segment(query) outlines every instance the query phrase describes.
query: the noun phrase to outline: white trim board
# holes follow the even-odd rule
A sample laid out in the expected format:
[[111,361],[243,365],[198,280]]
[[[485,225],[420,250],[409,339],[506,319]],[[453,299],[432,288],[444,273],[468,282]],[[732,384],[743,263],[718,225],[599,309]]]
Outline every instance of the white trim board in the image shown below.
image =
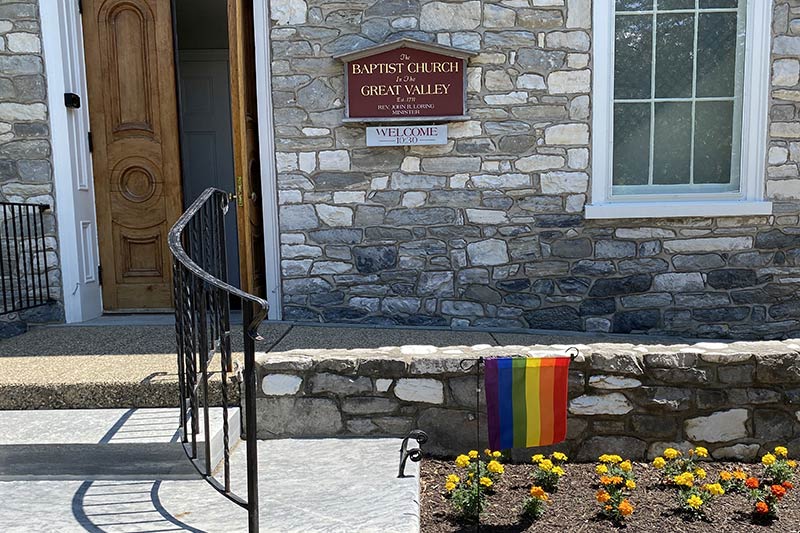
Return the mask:
[[[67,323],[80,322],[98,317],[102,312],[102,292],[96,275],[99,258],[94,201],[94,189],[91,158],[88,145],[88,102],[83,55],[82,28],[76,2],[68,0],[48,0],[39,2],[50,123],[54,189],[65,317]],[[63,96],[68,91],[81,96],[81,109],[68,109],[64,105]]]
[[262,190],[262,214],[264,233],[266,280],[267,300],[269,304],[268,319],[281,321],[282,315],[281,267],[280,262],[280,239],[278,221],[278,204],[277,175],[275,155],[274,121],[271,84],[271,66],[269,0],[253,0],[258,114],[258,132],[260,155]]
[[[593,12],[594,85],[592,90],[593,112],[592,127],[591,204],[586,206],[586,218],[627,218],[683,216],[732,216],[772,213],[772,202],[764,201],[770,73],[771,1],[749,1],[747,5],[747,35],[745,58],[742,135],[741,146],[746,147],[741,154],[741,183],[739,192],[715,195],[654,195],[650,198],[611,198],[610,188],[613,147],[613,98],[614,10],[613,3],[594,1]],[[706,211],[701,210],[703,205],[708,206]]]

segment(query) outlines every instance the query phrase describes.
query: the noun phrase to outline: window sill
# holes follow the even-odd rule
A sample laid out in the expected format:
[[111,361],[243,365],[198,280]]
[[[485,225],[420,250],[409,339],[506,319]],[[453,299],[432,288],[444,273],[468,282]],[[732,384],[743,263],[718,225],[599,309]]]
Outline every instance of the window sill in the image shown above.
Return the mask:
[[587,205],[585,219],[661,218],[694,217],[716,217],[735,216],[772,215],[772,202],[764,201],[714,201],[707,202],[619,202]]

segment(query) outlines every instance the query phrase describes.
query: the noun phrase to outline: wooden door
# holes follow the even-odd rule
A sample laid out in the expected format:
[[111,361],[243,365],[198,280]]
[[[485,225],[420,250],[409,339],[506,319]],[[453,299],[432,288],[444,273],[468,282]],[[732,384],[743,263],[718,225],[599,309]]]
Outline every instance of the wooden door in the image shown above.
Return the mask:
[[230,49],[230,70],[232,121],[237,214],[238,223],[241,289],[258,296],[265,296],[266,286],[263,225],[262,220],[258,135],[253,8],[251,0],[228,0],[229,45]]
[[83,0],[83,18],[90,117],[94,148],[93,160],[100,254],[103,271],[103,300],[105,310],[167,309],[172,307],[171,264],[166,235],[181,213],[179,141],[173,48],[171,2],[163,0]]

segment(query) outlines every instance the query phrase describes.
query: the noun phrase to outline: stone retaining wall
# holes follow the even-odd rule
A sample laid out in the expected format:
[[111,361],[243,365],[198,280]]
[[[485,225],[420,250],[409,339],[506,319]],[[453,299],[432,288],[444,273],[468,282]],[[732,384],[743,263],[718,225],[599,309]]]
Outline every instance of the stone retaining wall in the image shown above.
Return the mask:
[[[789,342],[638,346],[630,344],[599,344],[579,346],[581,353],[570,368],[568,440],[557,447],[579,460],[593,460],[599,453],[618,453],[637,459],[651,458],[668,445],[683,448],[693,445],[706,445],[714,458],[751,460],[778,443],[800,449],[800,344]],[[543,356],[563,354],[567,346],[493,346],[467,347],[404,346],[373,350],[299,351],[259,355],[258,431],[260,438],[354,436],[402,436],[415,427],[425,430],[432,439],[423,447],[434,454],[450,454],[477,447],[483,449],[485,442],[476,445],[476,358],[508,354]],[[531,450],[515,450],[514,457],[525,461]],[[482,397],[481,427],[486,428],[484,401]]]

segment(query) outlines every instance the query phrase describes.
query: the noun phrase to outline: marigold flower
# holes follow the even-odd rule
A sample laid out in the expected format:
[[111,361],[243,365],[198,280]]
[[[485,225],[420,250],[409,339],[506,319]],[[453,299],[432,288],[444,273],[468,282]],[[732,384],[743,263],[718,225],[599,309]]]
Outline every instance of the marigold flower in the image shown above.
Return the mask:
[[492,451],[488,448],[484,450],[484,454],[488,456],[492,456]]
[[559,477],[563,476],[565,473],[565,471],[559,466],[555,466],[551,471]]
[[610,511],[614,508],[610,505],[605,505],[604,510],[606,511]]
[[612,484],[612,482],[611,477],[604,475],[600,477],[600,483],[603,485],[608,485]]
[[653,462],[653,466],[658,469],[662,469],[666,466],[666,462],[664,458],[662,457],[656,457]]
[[604,454],[599,457],[599,461],[603,463],[611,463],[615,464],[621,462],[622,458],[618,455],[614,455]]
[[690,487],[694,485],[694,474],[687,472],[674,476],[673,480],[675,484],[682,486]]
[[772,485],[770,488],[771,492],[776,498],[780,500],[784,497],[786,493],[786,489],[781,485]]
[[530,490],[531,497],[538,499],[542,501],[548,501],[548,496],[542,487],[538,486],[533,486]]
[[636,484],[634,480],[630,479],[629,479],[625,481],[625,485],[627,489],[632,490],[636,488]]
[[552,470],[554,465],[550,459],[545,459],[541,461],[540,461],[538,467],[542,470],[546,472],[548,472]]
[[727,471],[723,471],[719,473],[719,478],[724,481],[729,481],[733,478],[733,474]]
[[738,480],[744,480],[747,478],[747,474],[743,471],[741,470],[737,470],[733,472],[732,476]]
[[700,497],[694,494],[693,493],[686,501],[687,505],[692,508],[692,509],[697,510],[701,507],[704,502],[703,501]]
[[619,511],[622,516],[628,516],[632,514],[634,510],[634,508],[627,499],[623,499],[620,503],[618,507]]
[[668,448],[664,450],[663,455],[666,459],[673,460],[680,456],[681,452],[673,448]]
[[707,472],[702,468],[699,467],[694,470],[694,474],[696,478],[701,479],[705,479],[707,476]]
[[784,481],[782,484],[782,485],[785,489],[790,490],[794,488],[794,486],[792,482],[788,481]]
[[495,451],[490,455],[494,458],[500,458],[502,455],[503,454],[499,451]]
[[785,463],[791,468],[796,468],[797,464],[797,462],[793,460],[789,460]]
[[597,474],[607,474],[608,472],[608,468],[605,464],[601,464],[596,466],[595,470]]
[[447,482],[454,483],[458,483],[460,480],[459,476],[458,476],[454,474],[451,474],[447,476]]
[[776,456],[780,457],[784,457],[784,458],[788,456],[788,449],[785,447],[781,446],[777,446],[774,450]]
[[478,451],[476,450],[470,450],[468,453],[469,458],[472,459],[477,459],[479,455]]
[[504,466],[496,460],[493,460],[488,463],[486,467],[489,472],[497,474],[501,474],[504,473]]
[[746,487],[753,489],[757,489],[759,486],[759,482],[757,478],[753,477],[750,477],[745,480],[745,483]]
[[610,494],[606,491],[601,489],[602,490],[598,490],[596,494],[596,498],[599,503],[605,503],[611,499],[611,498]]
[[481,485],[486,487],[488,488],[492,486],[493,485],[493,481],[488,477],[481,477],[479,481]]
[[694,450],[695,455],[698,457],[702,458],[706,458],[710,455],[709,454],[708,450],[704,447],[696,447]]
[[457,457],[455,461],[456,466],[457,466],[461,468],[466,468],[470,463],[470,458],[466,455],[461,454]]
[[568,460],[568,456],[563,453],[559,452],[556,452],[552,454],[552,458],[556,460],[564,462]]
[[632,469],[632,465],[630,460],[627,460],[620,463],[619,466],[622,470],[626,472],[630,472]]
[[623,483],[624,479],[620,476],[614,476],[610,478],[612,484],[618,485]]
[[769,466],[773,465],[776,461],[776,457],[772,454],[768,453],[763,456],[761,461],[765,466]]
[[703,486],[703,490],[715,496],[722,496],[725,492],[721,485],[718,483],[714,483],[712,484],[706,484]]
[[760,502],[762,501],[756,503],[755,508],[756,513],[761,514],[767,514],[770,510],[768,505],[764,502]]
[[544,460],[544,455],[540,454],[536,454],[532,456],[532,462],[537,463],[542,462],[540,461]]
[[456,489],[456,484],[448,481],[445,485],[445,489],[449,492],[451,492]]

